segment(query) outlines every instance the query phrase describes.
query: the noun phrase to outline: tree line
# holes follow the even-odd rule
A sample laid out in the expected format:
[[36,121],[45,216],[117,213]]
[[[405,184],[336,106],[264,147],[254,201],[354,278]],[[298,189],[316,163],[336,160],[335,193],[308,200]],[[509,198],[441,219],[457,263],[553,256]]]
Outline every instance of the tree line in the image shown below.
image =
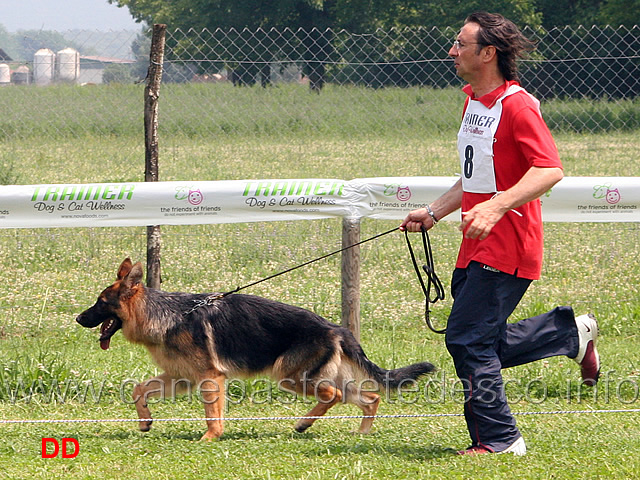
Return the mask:
[[[440,68],[442,75],[436,80],[435,72],[424,68],[424,51],[406,42],[394,41],[392,48],[374,32],[390,32],[411,28],[414,32],[430,28],[451,34],[451,38],[436,38],[437,47],[446,49],[466,16],[475,11],[488,9],[500,13],[540,37],[560,27],[599,26],[605,30],[623,26],[630,28],[640,23],[640,0],[495,0],[488,8],[484,0],[345,0],[107,0],[113,4],[127,8],[136,20],[147,24],[162,23],[185,32],[207,31],[215,35],[247,37],[238,43],[221,38],[220,47],[228,54],[234,54],[237,61],[229,63],[221,59],[217,66],[224,66],[235,85],[269,84],[272,63],[282,56],[299,61],[313,91],[320,91],[327,79],[350,82],[357,77],[356,83],[374,87],[393,85],[429,85],[447,83],[452,73],[448,67]],[[176,37],[167,43],[170,48],[195,60],[211,60],[201,55],[209,46],[195,43],[191,38],[182,41]],[[565,91],[580,95],[588,87],[567,85],[566,76],[582,83],[585,69],[579,65],[574,67],[575,72],[563,72]],[[626,97],[635,89],[620,90],[617,78],[611,78],[610,72],[602,77],[607,83],[602,90],[607,96]],[[577,44],[589,46],[590,33],[572,31],[560,33],[566,35],[567,53]],[[353,53],[355,67],[327,71],[333,59]],[[350,42],[360,49],[354,50],[337,46],[336,35],[344,31],[348,32]],[[538,86],[545,96],[556,96],[552,84],[556,79],[552,72],[544,84]],[[622,48],[622,56],[635,57],[636,40],[633,34]],[[633,79],[639,73],[638,60],[629,60],[624,65]],[[273,30],[293,32],[290,41],[283,41],[281,34],[277,32],[278,39],[270,38]],[[586,68],[600,74],[621,65],[603,65]],[[199,63],[201,70],[216,66],[216,61]],[[374,34],[366,39],[356,35]]]
[[113,4],[127,8],[137,21],[149,23],[164,23],[173,28],[188,29],[245,28],[250,29],[287,28],[348,30],[353,33],[365,33],[377,29],[387,29],[401,27],[459,27],[464,18],[472,12],[489,9],[504,15],[523,27],[551,29],[560,26],[594,25],[631,26],[640,24],[640,0],[494,0],[488,8],[485,0],[469,0],[462,2],[453,0],[207,0],[107,0]]

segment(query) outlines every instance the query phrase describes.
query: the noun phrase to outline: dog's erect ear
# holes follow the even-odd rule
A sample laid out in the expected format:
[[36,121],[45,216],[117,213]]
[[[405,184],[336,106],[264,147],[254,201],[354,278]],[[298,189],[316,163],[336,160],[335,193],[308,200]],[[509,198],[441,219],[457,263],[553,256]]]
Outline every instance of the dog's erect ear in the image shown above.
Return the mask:
[[117,279],[121,281],[124,277],[128,275],[132,268],[133,263],[132,265],[131,259],[127,257],[121,264],[118,270],[117,275]]
[[141,263],[137,261],[137,263],[131,266],[130,270],[124,278],[124,286],[130,289],[141,283],[143,278],[143,268]]

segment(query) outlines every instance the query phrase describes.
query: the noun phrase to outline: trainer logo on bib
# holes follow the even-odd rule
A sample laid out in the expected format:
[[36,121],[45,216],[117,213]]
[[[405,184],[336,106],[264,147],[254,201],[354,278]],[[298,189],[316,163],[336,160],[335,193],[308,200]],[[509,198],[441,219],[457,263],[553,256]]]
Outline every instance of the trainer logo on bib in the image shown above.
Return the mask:
[[487,115],[482,115],[471,113],[466,113],[463,120],[463,124],[469,127],[474,126],[491,128],[492,124],[496,121],[495,117]]

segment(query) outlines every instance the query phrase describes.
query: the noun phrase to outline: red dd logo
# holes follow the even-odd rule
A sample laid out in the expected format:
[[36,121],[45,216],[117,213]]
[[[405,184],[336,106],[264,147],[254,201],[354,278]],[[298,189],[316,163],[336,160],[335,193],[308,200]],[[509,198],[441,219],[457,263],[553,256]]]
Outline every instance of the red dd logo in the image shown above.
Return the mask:
[[[53,438],[46,438],[42,437],[42,449],[41,454],[42,458],[56,458],[60,452],[60,443],[62,444],[62,458],[75,458],[79,453],[80,448],[78,440],[74,438],[62,438],[60,442]],[[53,453],[48,453],[48,444],[53,444]],[[74,447],[72,452],[69,452],[68,447],[69,443],[73,444]]]

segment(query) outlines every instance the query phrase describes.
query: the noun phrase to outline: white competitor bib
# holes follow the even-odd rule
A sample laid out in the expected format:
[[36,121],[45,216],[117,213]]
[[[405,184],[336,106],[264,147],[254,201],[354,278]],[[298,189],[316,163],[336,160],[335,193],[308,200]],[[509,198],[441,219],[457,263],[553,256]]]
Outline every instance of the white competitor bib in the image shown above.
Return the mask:
[[478,100],[469,100],[458,135],[458,147],[461,165],[463,191],[473,193],[496,193],[497,189],[494,166],[493,147],[495,136],[501,117],[503,108],[502,101],[508,96],[525,89],[517,85],[511,85],[501,97],[495,103],[491,108],[487,108]]

